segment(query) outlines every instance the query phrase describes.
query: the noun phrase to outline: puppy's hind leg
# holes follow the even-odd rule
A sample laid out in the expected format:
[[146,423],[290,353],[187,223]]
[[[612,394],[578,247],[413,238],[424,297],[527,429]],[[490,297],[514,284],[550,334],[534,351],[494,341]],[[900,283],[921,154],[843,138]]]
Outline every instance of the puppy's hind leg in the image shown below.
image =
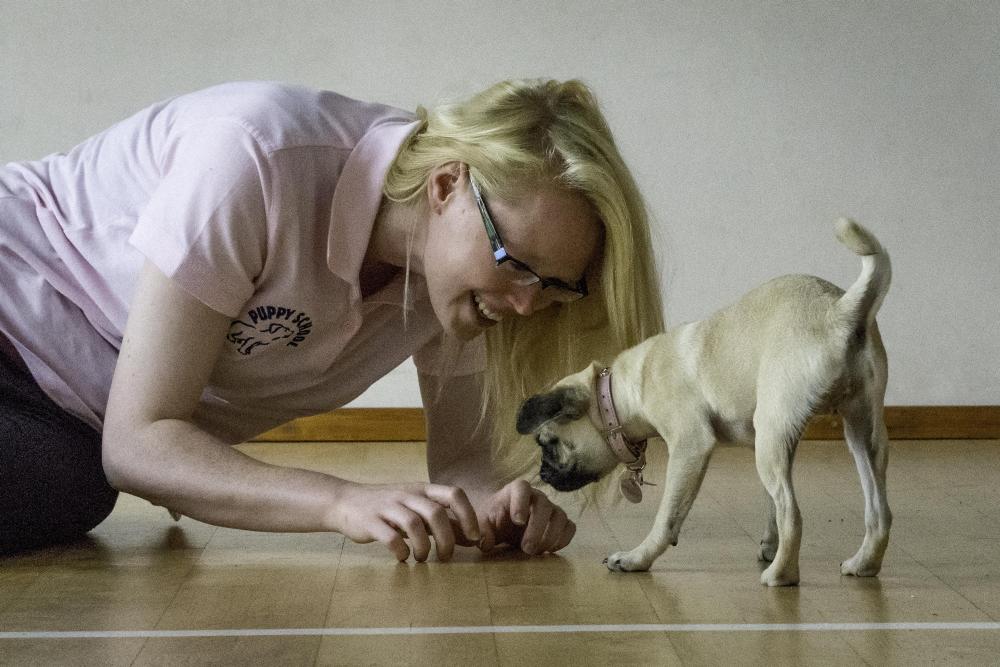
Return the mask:
[[886,496],[886,477],[888,441],[887,431],[883,419],[881,402],[857,401],[843,411],[845,437],[855,460],[864,494],[865,508],[865,536],[862,544],[853,557],[841,563],[841,573],[845,575],[864,576],[876,576],[879,572],[888,543],[892,517]]
[[766,489],[764,493],[767,511],[767,517],[758,555],[758,561],[771,562],[774,560],[779,541],[777,529],[776,511],[774,502]]
[[676,545],[681,527],[700,488],[715,442],[715,438],[710,426],[705,424],[688,430],[684,435],[667,437],[669,455],[665,486],[653,527],[641,544],[630,551],[611,554],[606,561],[607,567],[614,571],[646,571],[652,564],[668,547]]
[[755,459],[760,478],[774,505],[775,521],[778,537],[778,544],[772,562],[761,575],[761,583],[771,586],[781,586],[796,585],[799,581],[799,551],[801,540],[801,515],[796,501],[792,483],[791,468],[801,429],[801,425],[777,424],[761,416],[761,405],[754,418],[756,432],[755,445]]

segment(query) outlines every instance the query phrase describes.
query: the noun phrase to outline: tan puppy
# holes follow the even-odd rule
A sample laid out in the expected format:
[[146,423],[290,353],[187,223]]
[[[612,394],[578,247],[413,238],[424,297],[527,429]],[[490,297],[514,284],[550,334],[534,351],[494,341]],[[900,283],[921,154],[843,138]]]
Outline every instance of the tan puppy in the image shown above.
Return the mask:
[[[596,410],[595,382],[604,367],[597,362],[557,383],[551,391],[529,398],[520,409],[517,426],[522,434],[534,433],[542,451],[541,478],[560,491],[575,490],[611,472],[623,462],[638,458],[631,470],[642,469],[644,439],[658,435],[667,442],[669,459],[663,496],[652,530],[637,548],[608,556],[607,567],[619,571],[644,571],[671,545],[676,545],[682,524],[697,493],[716,442],[742,442],[754,444],[757,469],[769,498],[769,513],[758,558],[772,563],[762,572],[761,583],[771,586],[798,584],[801,518],[792,483],[792,463],[797,444],[811,415],[833,410],[843,417],[845,437],[856,462],[865,499],[865,539],[856,554],[840,565],[842,574],[872,577],[879,572],[889,536],[891,516],[886,497],[887,432],[882,418],[888,360],[874,319],[891,281],[890,259],[873,235],[852,220],[837,221],[838,240],[863,258],[861,275],[847,292],[815,276],[790,275],[771,280],[707,319],[677,327],[621,353],[610,366],[614,398],[612,420]],[[633,494],[641,488],[641,472],[626,471],[622,490]],[[606,426],[613,421],[616,411],[627,451]]]

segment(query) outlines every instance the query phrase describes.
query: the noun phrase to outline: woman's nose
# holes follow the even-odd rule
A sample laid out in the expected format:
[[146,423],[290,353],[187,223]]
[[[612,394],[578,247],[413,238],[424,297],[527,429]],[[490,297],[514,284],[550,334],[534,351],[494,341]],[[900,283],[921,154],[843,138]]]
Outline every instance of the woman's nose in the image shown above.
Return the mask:
[[524,316],[528,316],[550,305],[551,300],[543,293],[541,283],[534,283],[533,285],[521,286],[514,285],[508,295],[508,301],[518,315]]

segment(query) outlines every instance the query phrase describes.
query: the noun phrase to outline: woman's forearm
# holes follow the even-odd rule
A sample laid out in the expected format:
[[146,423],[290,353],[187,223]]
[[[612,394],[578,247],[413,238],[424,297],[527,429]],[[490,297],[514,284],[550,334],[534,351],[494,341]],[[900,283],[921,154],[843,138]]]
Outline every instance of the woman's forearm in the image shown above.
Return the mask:
[[109,481],[117,488],[198,520],[215,525],[252,530],[294,532],[338,530],[335,512],[339,495],[351,482],[318,472],[276,466],[256,460],[208,434],[189,422],[166,418],[131,432],[128,443],[106,441],[110,436],[106,434],[104,465]]

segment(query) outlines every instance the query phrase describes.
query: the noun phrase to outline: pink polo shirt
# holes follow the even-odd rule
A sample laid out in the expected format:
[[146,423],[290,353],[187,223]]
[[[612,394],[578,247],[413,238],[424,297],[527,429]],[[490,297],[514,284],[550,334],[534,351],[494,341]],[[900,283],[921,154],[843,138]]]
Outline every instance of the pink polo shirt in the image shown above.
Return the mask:
[[[227,442],[239,442],[293,418],[344,405],[411,355],[421,372],[437,373],[446,337],[432,311],[422,276],[412,273],[406,328],[402,316],[402,275],[368,299],[361,299],[358,276],[380,202],[385,173],[402,144],[418,127],[411,113],[298,86],[252,82],[220,85],[153,105],[65,153],[0,168],[0,327],[18,348],[39,384],[57,403],[99,429],[137,275],[146,257],[197,299],[233,319],[226,340],[193,420]],[[484,356],[480,339],[464,349],[453,372],[459,375],[483,370]]]

